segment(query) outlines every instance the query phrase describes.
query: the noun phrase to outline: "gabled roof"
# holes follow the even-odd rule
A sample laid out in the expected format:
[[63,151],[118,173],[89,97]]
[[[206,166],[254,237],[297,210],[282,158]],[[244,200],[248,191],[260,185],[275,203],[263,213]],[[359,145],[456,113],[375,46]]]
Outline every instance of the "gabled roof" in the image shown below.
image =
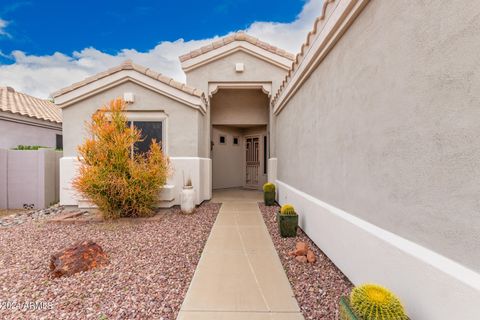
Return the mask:
[[[80,82],[75,83],[52,94],[58,104],[62,107],[72,104],[69,102],[79,97],[70,97],[70,94],[74,96],[73,92],[77,90],[82,92],[77,95],[82,96],[91,92],[89,91],[98,91],[114,82],[130,80],[138,80],[139,83],[144,83],[147,79],[154,80],[158,87],[159,83],[170,89],[162,91],[173,98],[197,105],[201,105],[203,110],[206,104],[206,99],[204,94],[201,90],[194,88],[154,71],[149,68],[136,64],[128,60],[122,64],[87,78]],[[103,81],[101,88],[96,88],[94,83]],[[123,71],[124,75],[120,75]]]
[[47,121],[58,123],[62,123],[62,117],[60,108],[48,100],[37,98],[24,93],[17,92],[12,87],[0,87],[0,110],[2,111]]
[[130,59],[120,65],[109,69],[105,71],[89,77],[82,81],[75,83],[52,94],[54,98],[100,79],[108,76],[120,71],[125,70],[134,70],[143,74],[149,77],[162,82],[187,93],[196,96],[200,97],[204,94],[202,91],[175,80],[174,79],[161,74],[154,71],[149,68],[136,64],[134,64]]
[[295,59],[295,55],[275,46],[262,41],[243,32],[238,32],[222,38],[210,44],[190,52],[179,57],[183,70],[189,70],[195,68],[197,65],[207,61],[211,61],[230,53],[242,49],[246,51],[250,51],[277,63],[286,68],[289,69],[293,60]]

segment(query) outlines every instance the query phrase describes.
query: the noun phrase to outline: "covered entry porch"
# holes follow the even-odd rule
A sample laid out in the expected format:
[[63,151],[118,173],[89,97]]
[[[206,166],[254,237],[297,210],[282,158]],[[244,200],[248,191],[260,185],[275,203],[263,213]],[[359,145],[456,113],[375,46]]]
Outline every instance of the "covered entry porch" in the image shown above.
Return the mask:
[[236,188],[240,187],[254,189],[260,189],[267,180],[267,161],[269,154],[268,132],[269,128],[269,96],[260,89],[229,88],[219,90],[211,97],[211,147],[212,169],[212,189]]

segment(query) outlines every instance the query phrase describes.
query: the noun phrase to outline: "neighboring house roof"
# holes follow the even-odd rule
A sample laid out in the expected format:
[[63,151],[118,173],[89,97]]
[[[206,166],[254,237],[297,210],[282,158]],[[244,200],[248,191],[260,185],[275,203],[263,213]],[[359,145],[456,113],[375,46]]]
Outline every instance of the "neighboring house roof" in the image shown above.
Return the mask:
[[275,115],[279,112],[290,98],[316,68],[340,39],[369,1],[370,0],[325,0],[323,6],[321,14],[314,22],[313,30],[308,33],[305,43],[301,47],[301,51],[297,55],[293,64],[272,100]]
[[260,40],[243,32],[238,32],[220,39],[198,49],[192,51],[179,57],[183,69],[187,71],[194,68],[198,65],[200,65],[207,61],[209,62],[230,53],[243,49],[259,55],[279,64],[284,68],[289,69],[293,60],[295,59],[295,55],[277,47]]
[[17,114],[28,117],[58,123],[62,123],[62,117],[60,108],[48,100],[37,98],[27,94],[15,91],[12,87],[0,87],[0,110],[6,112]]
[[194,107],[199,108],[205,113],[206,107],[206,99],[204,93],[200,90],[192,87],[156,72],[146,67],[136,64],[128,60],[122,64],[95,75],[58,91],[52,94],[57,104],[62,108],[68,106],[85,97],[103,91],[114,85],[122,83],[126,81],[133,81],[144,86],[146,85],[159,91],[163,94],[177,100]]

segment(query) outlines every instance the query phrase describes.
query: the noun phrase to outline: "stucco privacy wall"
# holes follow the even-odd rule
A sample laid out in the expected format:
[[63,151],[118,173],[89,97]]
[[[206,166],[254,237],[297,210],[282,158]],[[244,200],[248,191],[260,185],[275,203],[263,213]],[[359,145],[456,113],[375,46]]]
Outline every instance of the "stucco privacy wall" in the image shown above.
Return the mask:
[[56,146],[56,135],[62,135],[61,124],[56,125],[56,129],[51,125],[46,125],[44,121],[31,119],[29,124],[23,122],[22,116],[15,116],[13,115],[8,117],[9,120],[0,118],[0,148],[4,148],[8,149],[16,147],[19,145],[36,145],[55,148]]
[[32,205],[36,208],[45,208],[59,201],[59,159],[63,153],[48,149],[42,149],[34,151],[21,151],[0,149],[0,208],[23,208],[24,204],[28,205]]
[[[281,202],[292,201],[298,208],[306,231],[354,282],[377,281],[390,286],[401,295],[414,319],[473,319],[478,317],[479,286],[480,258],[480,183],[480,139],[480,81],[479,2],[432,1],[426,2],[372,0],[348,30],[277,116],[277,127],[282,127],[276,133],[278,164],[277,177]],[[367,231],[359,226],[368,221],[381,230]],[[404,244],[400,255],[397,247],[387,244],[392,239]],[[375,236],[383,230],[394,234],[383,237]],[[407,239],[428,249],[424,252],[416,245],[410,246]],[[459,265],[432,253],[432,251],[456,261]],[[334,213],[345,212],[353,216]]]
[[7,163],[8,155],[7,157],[8,150],[4,149],[0,149],[0,208],[7,208],[7,198],[8,200],[7,193],[7,180],[8,174],[7,167]]

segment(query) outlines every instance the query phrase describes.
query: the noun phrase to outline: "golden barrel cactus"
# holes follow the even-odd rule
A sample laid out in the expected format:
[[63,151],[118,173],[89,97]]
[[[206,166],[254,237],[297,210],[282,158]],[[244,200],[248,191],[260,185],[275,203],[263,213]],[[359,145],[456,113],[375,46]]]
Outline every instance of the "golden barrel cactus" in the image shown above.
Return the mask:
[[263,185],[263,191],[266,192],[275,192],[276,189],[274,184],[269,182]]
[[350,296],[350,303],[351,307],[357,316],[364,320],[407,320],[408,318],[400,301],[391,291],[381,286],[373,284],[364,284],[353,289]]
[[296,215],[296,214],[295,210],[293,206],[289,204],[286,204],[281,207],[280,212],[281,215]]

